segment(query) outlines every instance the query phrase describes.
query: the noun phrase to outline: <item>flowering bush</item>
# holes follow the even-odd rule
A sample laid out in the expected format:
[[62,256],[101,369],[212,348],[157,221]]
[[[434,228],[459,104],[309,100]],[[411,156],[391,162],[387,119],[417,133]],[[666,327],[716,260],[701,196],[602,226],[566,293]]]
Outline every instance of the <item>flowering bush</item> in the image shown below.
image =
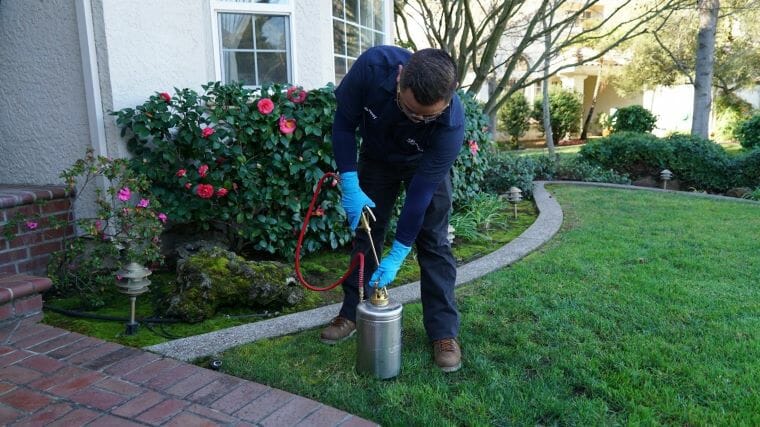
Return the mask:
[[465,140],[454,166],[452,179],[454,204],[457,208],[466,205],[483,191],[483,185],[486,173],[490,166],[490,161],[494,152],[489,131],[488,117],[484,113],[477,101],[472,95],[460,91],[459,95],[465,109]]
[[[203,86],[205,92],[201,95],[189,89],[177,90],[173,96],[155,95],[135,108],[127,108],[115,113],[123,136],[129,132],[128,148],[135,155],[130,164],[133,169],[149,178],[151,185],[149,194],[160,200],[173,223],[194,225],[206,230],[219,230],[228,235],[233,249],[240,250],[246,248],[287,257],[293,257],[296,240],[316,182],[324,173],[335,169],[330,138],[335,102],[332,85],[309,92],[300,88],[274,85],[252,90],[235,84],[225,85],[216,82]],[[339,203],[339,192],[325,190],[321,194],[320,215],[312,218],[304,244],[304,252],[315,251],[326,245],[336,248],[347,243],[350,237]]]

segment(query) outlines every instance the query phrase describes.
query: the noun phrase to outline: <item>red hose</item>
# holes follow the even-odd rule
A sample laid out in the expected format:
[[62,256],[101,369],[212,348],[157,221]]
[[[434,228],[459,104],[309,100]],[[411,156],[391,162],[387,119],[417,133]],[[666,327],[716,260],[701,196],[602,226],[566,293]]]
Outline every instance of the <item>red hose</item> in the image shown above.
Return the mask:
[[348,270],[335,282],[325,287],[319,287],[309,284],[302,275],[300,269],[300,253],[303,241],[308,225],[311,216],[312,216],[322,185],[327,178],[331,177],[337,180],[339,178],[337,174],[333,172],[327,172],[322,176],[318,182],[304,220],[299,236],[295,252],[295,267],[296,275],[300,283],[308,289],[315,291],[328,291],[343,283],[356,267],[358,267],[359,280],[358,285],[361,289],[363,285],[364,267],[364,254],[361,252],[357,253],[352,259]]

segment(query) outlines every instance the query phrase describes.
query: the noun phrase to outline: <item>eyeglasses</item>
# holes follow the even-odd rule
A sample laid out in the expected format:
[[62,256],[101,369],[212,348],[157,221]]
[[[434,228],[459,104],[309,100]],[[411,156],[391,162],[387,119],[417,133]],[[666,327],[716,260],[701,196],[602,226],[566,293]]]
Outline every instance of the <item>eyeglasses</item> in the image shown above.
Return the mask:
[[396,99],[397,105],[402,112],[406,115],[408,119],[414,123],[421,123],[428,124],[434,121],[442,115],[449,106],[450,102],[445,105],[440,111],[429,115],[420,115],[412,111],[401,101],[400,93],[400,89],[397,85],[397,94]]

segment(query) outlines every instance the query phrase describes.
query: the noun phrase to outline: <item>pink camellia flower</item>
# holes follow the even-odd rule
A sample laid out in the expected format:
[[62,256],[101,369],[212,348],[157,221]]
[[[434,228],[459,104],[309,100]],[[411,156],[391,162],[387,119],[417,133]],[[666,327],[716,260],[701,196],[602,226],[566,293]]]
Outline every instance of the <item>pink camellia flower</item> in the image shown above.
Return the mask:
[[167,103],[171,101],[171,95],[167,92],[161,92],[159,95],[161,99],[162,99]]
[[143,208],[147,208],[149,205],[149,199],[141,199],[137,205],[137,207]]
[[468,140],[469,148],[469,149],[472,155],[475,156],[477,153],[479,149],[477,142],[474,140],[470,140],[469,142]]
[[214,129],[210,127],[207,127],[202,130],[202,137],[204,138],[208,138],[215,133],[215,131]]
[[164,213],[159,213],[158,216],[157,216],[160,221],[165,224],[168,218],[166,214]]
[[118,196],[117,194],[118,199],[124,202],[128,201],[131,197],[131,190],[127,187],[122,187],[118,192]]
[[186,176],[187,170],[185,169],[179,169],[176,173],[175,175],[178,177],[182,177]]
[[314,213],[315,216],[320,217],[324,215],[324,210],[321,206],[317,208]]
[[204,178],[207,174],[209,169],[208,165],[204,164],[198,168],[198,172],[201,178]]
[[307,96],[307,92],[299,87],[293,86],[287,90],[286,95],[289,100],[293,102],[298,104],[302,103],[306,100]]
[[257,103],[257,108],[260,113],[266,115],[271,114],[274,109],[274,104],[271,99],[267,98],[261,98]]
[[285,116],[281,116],[279,120],[279,128],[282,134],[290,134],[294,132],[296,128],[296,119],[289,119],[285,118]]
[[189,190],[192,186],[193,185],[189,182],[188,182],[186,183],[185,183],[184,187]]
[[26,224],[27,229],[32,230],[36,229],[37,228],[39,224],[37,222],[31,221],[26,221],[25,226]]
[[219,198],[225,197],[228,193],[228,190],[225,188],[221,187],[216,190],[216,197]]
[[199,184],[196,191],[198,196],[202,198],[207,199],[212,197],[214,193],[214,188],[212,185],[206,184]]

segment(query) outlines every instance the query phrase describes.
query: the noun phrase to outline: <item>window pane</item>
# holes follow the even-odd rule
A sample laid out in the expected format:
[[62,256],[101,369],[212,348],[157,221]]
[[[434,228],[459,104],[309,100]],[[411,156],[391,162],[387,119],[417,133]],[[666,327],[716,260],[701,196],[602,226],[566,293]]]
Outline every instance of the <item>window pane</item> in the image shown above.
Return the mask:
[[357,58],[360,55],[361,51],[359,44],[359,31],[358,27],[353,25],[347,24],[346,26],[347,54],[348,56]]
[[371,28],[373,24],[372,5],[372,0],[359,0],[360,4],[360,15],[361,25]]
[[257,15],[255,19],[256,21],[256,49],[260,50],[264,49],[287,50],[287,18],[280,16],[273,16]]
[[342,22],[337,20],[333,20],[334,34],[334,53],[340,55],[346,55],[345,36],[345,24]]
[[220,23],[222,39],[222,44],[223,48],[232,49],[253,49],[252,26],[251,15],[233,14],[222,13],[220,16]]
[[279,83],[288,82],[287,54],[283,52],[284,53],[258,53],[257,55],[258,61],[259,85],[271,83]]
[[336,18],[344,19],[344,1],[342,0],[334,0],[332,1],[333,9],[333,17],[338,17]]
[[245,85],[256,85],[254,74],[254,60],[253,53],[247,52],[233,52],[225,51],[223,54],[223,59],[224,81],[228,83],[240,81]]
[[367,49],[373,45],[374,38],[371,30],[363,29],[361,31],[361,44],[360,49],[362,52]]
[[345,58],[339,57],[335,57],[335,67],[336,83],[339,83],[342,78],[344,77],[347,72],[346,62]]
[[374,43],[375,46],[383,45],[384,43],[384,37],[383,33],[375,32],[377,33],[374,33],[375,40]]
[[383,32],[384,30],[384,23],[385,19],[384,8],[384,0],[374,0],[374,8],[373,12],[374,18],[374,29]]
[[346,13],[345,19],[349,22],[358,23],[358,0],[346,0],[345,3],[346,4],[345,9],[345,15]]

